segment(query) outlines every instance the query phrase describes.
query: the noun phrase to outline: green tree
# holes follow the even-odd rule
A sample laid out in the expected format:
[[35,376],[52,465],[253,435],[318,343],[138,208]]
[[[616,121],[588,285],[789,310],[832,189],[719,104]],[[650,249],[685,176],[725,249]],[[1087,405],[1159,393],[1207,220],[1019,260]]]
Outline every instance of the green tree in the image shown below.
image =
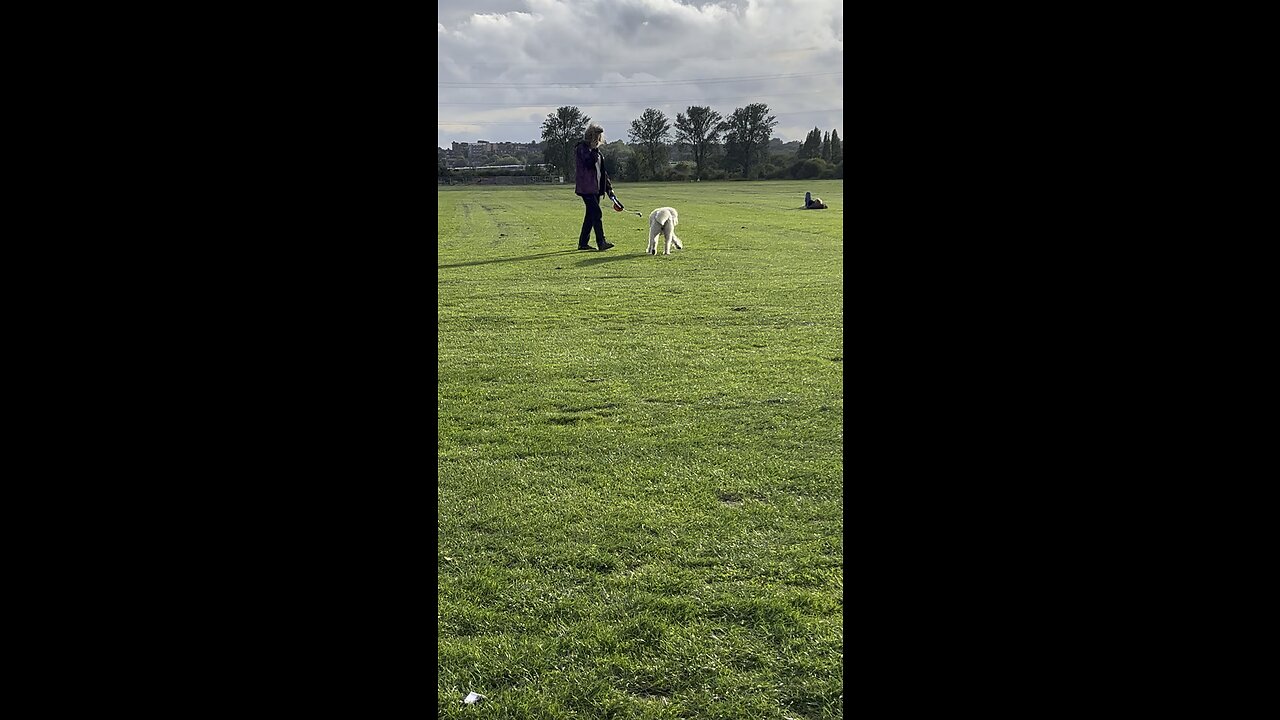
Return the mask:
[[614,180],[634,180],[635,178],[628,177],[625,170],[625,160],[633,154],[631,149],[622,139],[607,144],[601,148],[604,161],[605,172]]
[[820,158],[809,158],[804,160],[797,160],[790,170],[791,176],[796,179],[812,179],[819,178],[822,174],[831,170],[830,165]]
[[834,164],[841,164],[843,159],[841,143],[837,132],[834,128],[831,132],[831,156],[830,161]]
[[676,129],[676,141],[689,147],[693,154],[696,169],[695,176],[700,181],[704,176],[704,168],[706,161],[719,139],[723,118],[719,113],[712,111],[710,107],[691,106],[686,109],[688,114],[678,113],[675,125]]
[[657,177],[658,164],[666,160],[666,143],[670,138],[671,124],[661,111],[648,107],[639,118],[631,122],[629,136],[632,142],[639,145],[643,161],[648,168],[651,177]]
[[625,171],[624,175],[627,180],[636,181],[640,179],[641,170],[639,158],[637,157],[636,153],[632,152],[626,156],[623,165]]
[[777,124],[776,117],[770,114],[767,105],[762,103],[755,103],[742,108],[737,108],[721,126],[725,134],[726,160],[726,169],[741,169],[743,178],[750,178],[752,168],[763,164],[768,156],[768,144],[772,134],[772,130]]
[[542,125],[542,139],[545,143],[544,154],[545,162],[550,165],[571,181],[574,181],[575,167],[572,152],[578,140],[582,139],[590,119],[575,106],[562,106],[545,118]]
[[824,133],[822,143],[821,158],[829,163],[831,159],[831,144],[830,133]]
[[797,153],[797,159],[806,159],[819,157],[821,149],[822,132],[816,127],[807,134],[805,141]]

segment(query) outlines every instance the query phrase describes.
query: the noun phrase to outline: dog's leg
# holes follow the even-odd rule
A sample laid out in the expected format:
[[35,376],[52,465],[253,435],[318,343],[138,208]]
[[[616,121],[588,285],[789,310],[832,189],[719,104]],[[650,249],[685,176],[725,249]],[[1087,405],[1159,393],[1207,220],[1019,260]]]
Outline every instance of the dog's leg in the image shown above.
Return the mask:
[[664,254],[669,256],[671,254],[671,250],[673,234],[673,224],[670,218],[669,218],[664,222],[662,230],[665,241],[665,250]]
[[677,249],[683,249],[683,246],[677,235],[676,237],[673,231],[672,239]]

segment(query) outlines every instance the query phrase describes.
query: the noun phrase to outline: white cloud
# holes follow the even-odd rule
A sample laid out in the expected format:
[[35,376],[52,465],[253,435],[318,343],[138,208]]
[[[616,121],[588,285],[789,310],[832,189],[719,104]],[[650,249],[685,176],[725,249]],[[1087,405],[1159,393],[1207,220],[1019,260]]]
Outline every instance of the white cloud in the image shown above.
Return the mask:
[[[438,145],[447,148],[452,141],[533,141],[539,136],[541,119],[561,105],[575,105],[605,126],[610,138],[625,139],[628,124],[650,106],[662,110],[672,121],[690,105],[709,105],[724,116],[752,102],[765,102],[780,121],[774,136],[800,141],[815,125],[825,131],[836,128],[843,138],[843,12],[840,0],[754,0],[695,4],[666,0],[481,0],[472,2],[438,2]],[[714,82],[722,78],[754,78],[729,82]],[[614,86],[586,85],[609,82]]]

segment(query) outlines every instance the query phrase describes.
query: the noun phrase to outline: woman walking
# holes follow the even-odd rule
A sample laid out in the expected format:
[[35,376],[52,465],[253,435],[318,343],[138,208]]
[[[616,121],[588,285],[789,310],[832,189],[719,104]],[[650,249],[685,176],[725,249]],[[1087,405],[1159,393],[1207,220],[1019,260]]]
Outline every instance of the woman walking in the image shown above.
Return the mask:
[[614,246],[606,240],[603,228],[600,198],[607,192],[612,190],[611,182],[604,168],[604,159],[598,148],[604,143],[604,130],[598,125],[592,124],[586,129],[584,139],[575,146],[576,170],[575,193],[581,197],[585,205],[585,214],[581,229],[578,245],[578,250],[589,250],[594,249],[588,244],[592,228],[594,228],[598,249],[604,251]]

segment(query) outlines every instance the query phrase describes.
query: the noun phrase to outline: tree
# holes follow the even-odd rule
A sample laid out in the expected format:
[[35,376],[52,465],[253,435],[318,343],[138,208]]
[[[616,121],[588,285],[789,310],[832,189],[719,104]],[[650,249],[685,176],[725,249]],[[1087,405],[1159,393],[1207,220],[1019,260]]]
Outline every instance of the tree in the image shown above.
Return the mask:
[[768,155],[768,145],[773,129],[777,124],[776,116],[770,115],[767,105],[762,103],[755,103],[742,108],[737,108],[721,126],[725,133],[726,163],[729,168],[741,168],[743,178],[749,178],[752,167],[762,164]]
[[831,133],[831,157],[830,159],[833,164],[841,164],[843,159],[842,148],[840,140],[837,132],[834,128]]
[[645,164],[649,169],[651,176],[656,177],[658,164],[666,159],[666,148],[665,144],[670,138],[670,123],[661,111],[648,107],[643,113],[641,117],[631,122],[629,136],[632,142],[639,144]]
[[797,159],[806,159],[819,157],[821,149],[822,135],[821,131],[816,127],[806,135],[806,139],[797,154]]
[[712,111],[710,107],[691,106],[686,109],[688,114],[678,113],[676,121],[676,141],[692,149],[696,169],[695,176],[698,180],[702,179],[705,162],[719,139],[723,118],[719,113]]
[[824,133],[822,143],[821,158],[829,163],[831,159],[831,146],[830,133]]
[[601,148],[604,161],[604,169],[611,179],[618,180],[630,180],[634,179],[626,175],[625,169],[625,162],[632,154],[631,150],[623,140],[618,140],[606,144]]
[[574,181],[575,167],[572,152],[578,140],[582,139],[590,119],[574,106],[562,106],[545,118],[542,125],[542,139],[545,143],[544,156],[545,162],[557,170],[566,177]]
[[790,170],[791,176],[796,179],[813,179],[818,178],[826,172],[830,171],[830,167],[825,161],[820,158],[811,158],[803,160],[797,160]]

